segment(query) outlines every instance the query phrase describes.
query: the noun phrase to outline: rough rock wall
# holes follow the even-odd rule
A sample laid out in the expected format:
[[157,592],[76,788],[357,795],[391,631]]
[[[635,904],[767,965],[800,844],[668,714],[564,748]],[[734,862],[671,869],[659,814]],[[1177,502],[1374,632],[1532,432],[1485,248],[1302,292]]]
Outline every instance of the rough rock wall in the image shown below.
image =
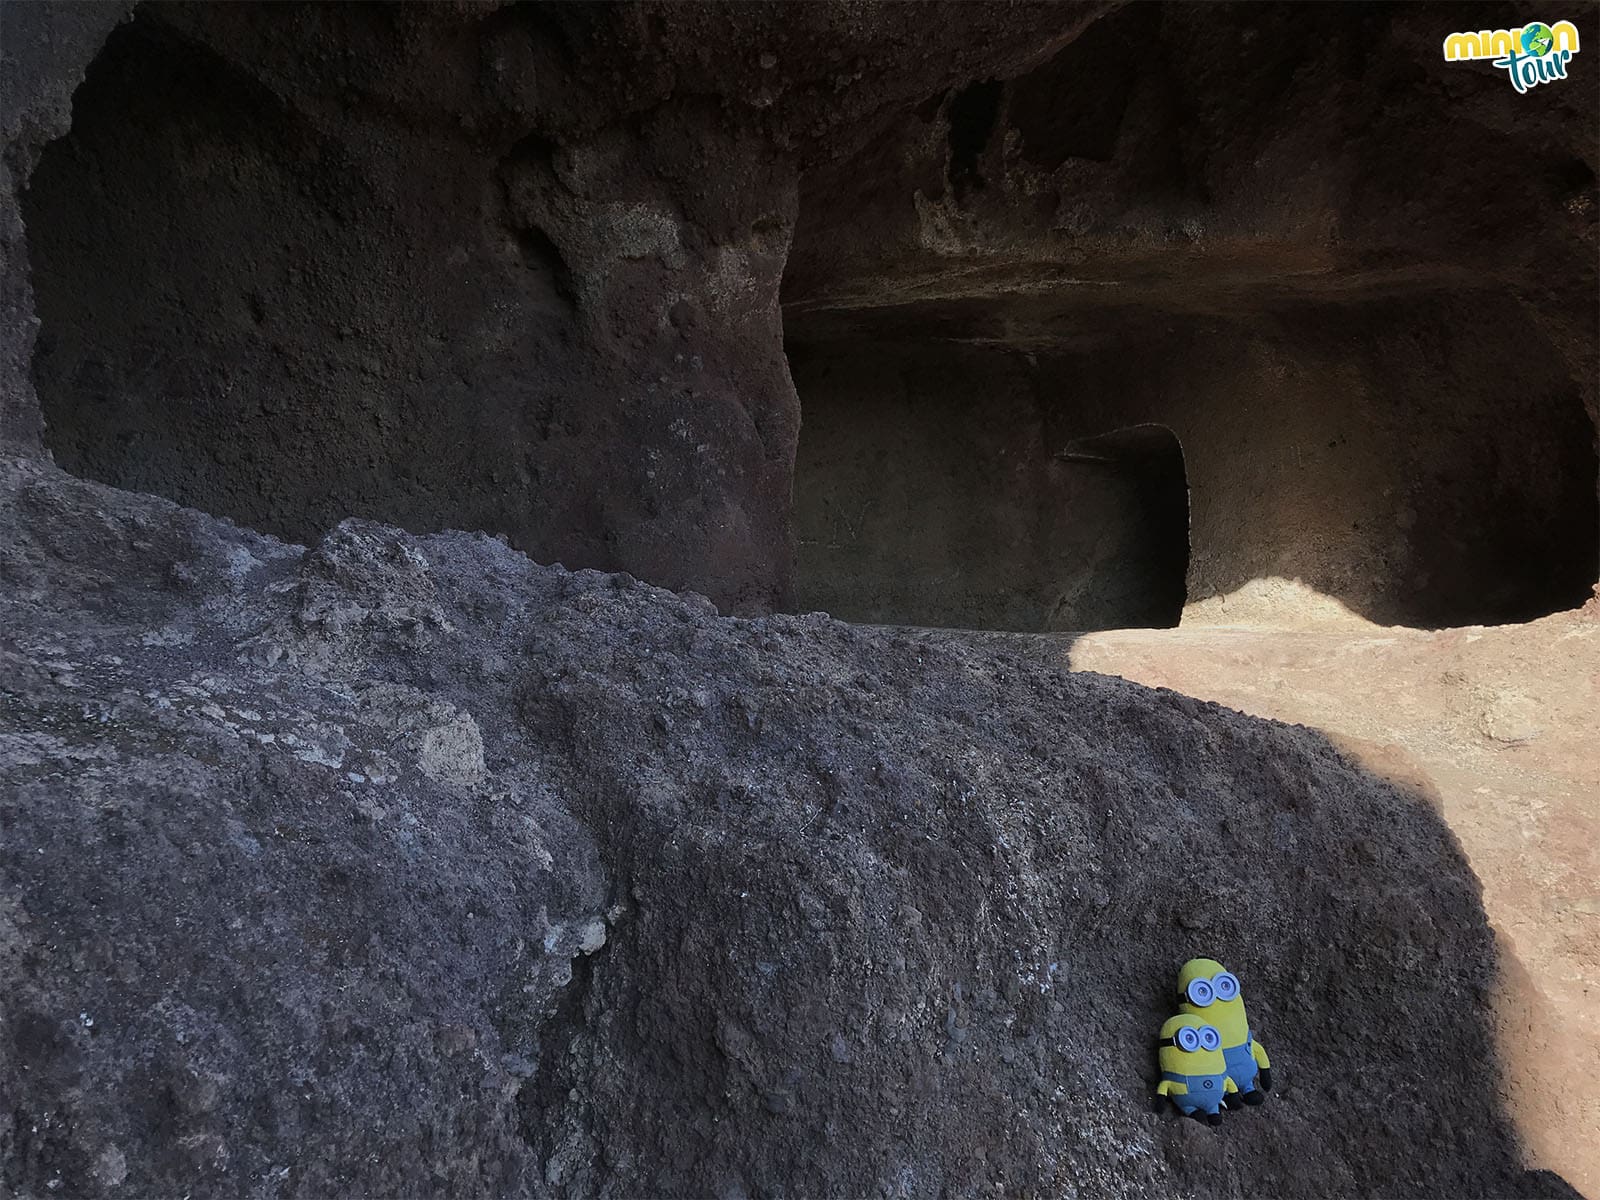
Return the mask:
[[797,608],[867,623],[1029,631],[1174,626],[1183,612],[1190,539],[1190,503],[1182,450],[1171,431],[1160,430],[1127,453],[1101,449],[1088,461],[1066,461],[1061,411],[1071,411],[1075,400],[1044,401],[1026,362],[1005,351],[904,339],[887,333],[838,343],[789,344],[791,367],[806,407],[794,485]]
[[[1371,352],[1373,315],[1411,327],[1398,341],[1424,375],[1466,377],[1474,444],[1518,442],[1465,367],[1487,349],[1502,364],[1494,390],[1548,407],[1534,426],[1567,437],[1573,398],[1595,409],[1595,133],[1579,78],[1519,97],[1493,70],[1439,62],[1440,31],[1515,16],[1509,9],[1341,5],[1301,14],[1283,6],[1125,7],[1084,26],[1100,7],[946,5],[913,27],[886,8],[711,11],[674,5],[492,9],[257,7],[149,4],[110,43],[78,97],[74,132],[48,150],[27,202],[46,333],[34,362],[56,454],[75,472],[172,497],[301,539],[347,514],[504,532],[543,561],[626,569],[665,586],[695,585],[735,610],[851,601],[791,576],[795,540],[795,444],[802,413],[777,342],[878,338],[885,307],[950,338],[1032,351],[1096,338],[1136,343],[1117,313],[1169,313],[1169,325],[1234,341],[1241,354],[1206,353],[1210,390],[1262,398],[1253,408],[1167,402],[1207,480],[1188,592],[1200,604],[1270,572],[1305,580],[1366,615],[1416,622],[1517,619],[1573,602],[1562,565],[1558,598],[1476,603],[1494,547],[1456,562],[1409,562],[1418,524],[1408,464],[1434,441],[1433,386],[1395,399],[1416,413],[1372,461],[1393,468],[1347,507],[1325,501],[1350,485],[1343,429],[1321,443],[1290,435],[1262,453],[1198,444],[1239,423],[1296,430],[1323,423],[1316,398],[1289,386],[1274,400],[1256,377],[1260,328],[1288,329],[1331,295],[1352,318],[1335,366]],[[1456,537],[1486,469],[1512,512],[1544,513],[1542,449],[1528,441],[1451,477],[1424,503]],[[1594,472],[1563,464],[1556,487],[1578,541],[1595,504],[1569,504],[1565,480]],[[1414,613],[1403,597],[1452,579],[1439,613]],[[1322,358],[1291,343],[1269,348],[1265,369]],[[1452,328],[1418,313],[1456,307]]]
[[[1500,69],[1442,61],[1439,44],[1447,31],[1515,23],[1514,5],[1354,4],[1305,7],[1290,4],[1128,5],[1103,18],[1044,64],[997,85],[975,121],[969,88],[937,96],[857,152],[808,172],[784,300],[799,305],[882,303],[913,294],[982,294],[1026,265],[1073,268],[1071,276],[1125,288],[1181,280],[1191,288],[1218,274],[1250,279],[1429,266],[1488,276],[1567,333],[1560,351],[1591,355],[1597,212],[1593,99],[1580,77],[1517,95]],[[1586,8],[1572,14],[1586,48],[1600,38],[1600,17]]]
[[[1188,492],[1185,620],[1280,619],[1247,593],[1253,580],[1291,580],[1374,622],[1426,627],[1523,621],[1583,604],[1600,569],[1599,467],[1577,385],[1525,309],[1496,290],[1405,286],[1379,294],[1331,289],[1287,295],[1256,287],[1150,304],[1029,296],[910,304],[863,312],[813,314],[789,320],[791,356],[806,415],[795,483],[800,603],[857,619],[1040,630],[1175,624],[1150,618],[1156,578],[1151,558],[1164,543],[1130,498],[1104,491],[1108,465],[1060,458],[1078,440],[1149,422],[1173,429],[1181,445]],[[966,594],[990,590],[1013,597],[1013,607],[962,608]],[[942,539],[944,511],[974,537]]]
[[[1475,881],[1431,806],[1341,760],[1321,737],[1174,695],[1030,661],[999,643],[948,641],[783,616],[744,621],[628,578],[539,567],[494,539],[343,522],[308,552],[173,505],[73,479],[44,464],[7,459],[0,480],[0,611],[7,686],[0,715],[0,1176],[17,1195],[980,1195],[1571,1195],[1552,1177],[1523,1173],[1500,1104],[1488,998],[1497,968]],[[1151,1032],[1168,1010],[1170,971],[1197,950],[1219,953],[1241,972],[1279,1080],[1267,1105],[1214,1130],[1147,1111]]]
[[381,517],[417,530],[456,526],[502,532],[543,561],[629,570],[664,586],[695,585],[729,609],[765,609],[788,602],[792,545],[787,508],[799,411],[782,352],[777,292],[794,215],[795,174],[810,157],[849,147],[852,126],[977,71],[1020,62],[1069,38],[1099,6],[943,6],[915,24],[888,10],[815,6],[783,16],[752,6],[724,11],[676,5],[488,7],[150,5],[110,41],[78,95],[72,135],[47,151],[27,201],[45,337],[36,365],[53,451],[71,471],[178,499],[286,536],[306,538],[347,514]]
[[[1514,574],[1513,531],[1429,563],[1423,540],[1470,540],[1482,492],[1493,492],[1536,548],[1550,519],[1568,523],[1590,585],[1597,573],[1595,430],[1575,423],[1582,408],[1600,424],[1596,325],[1599,138],[1591,85],[1580,75],[1518,95],[1500,70],[1442,62],[1439,45],[1447,31],[1518,23],[1520,10],[1494,5],[1139,5],[1118,9],[1035,70],[950,90],[849,156],[806,173],[783,295],[790,345],[846,363],[889,333],[933,363],[949,341],[1004,350],[1014,375],[1030,355],[1064,354],[1095,363],[1089,396],[1058,373],[1037,382],[1042,404],[1069,390],[1085,420],[1125,406],[1156,410],[1182,435],[1196,493],[1192,602],[1272,572],[1301,576],[1363,614],[1418,623],[1524,619],[1550,607],[1481,601],[1494,573]],[[1584,47],[1600,45],[1600,23],[1592,7],[1575,13]],[[1437,611],[1408,615],[1407,596],[1431,591]],[[1558,607],[1582,602],[1561,566]],[[1140,400],[1159,378],[1165,395]],[[1362,426],[1369,408],[1383,430]]]
[[[74,136],[48,151],[26,207],[39,233],[40,307],[48,332],[37,363],[53,450],[70,470],[184,500],[268,530],[304,537],[347,514],[381,515],[419,529],[450,525],[505,531],[549,561],[628,566],[666,585],[715,580],[718,597],[733,607],[769,607],[785,593],[788,547],[784,515],[797,414],[782,355],[745,349],[779,344],[776,292],[792,209],[792,175],[761,149],[674,105],[566,151],[536,134],[490,147],[449,127],[475,111],[410,120],[354,99],[336,125],[320,122],[306,97],[252,76],[259,71],[142,15],[112,38],[79,95]],[[683,180],[715,162],[728,183],[693,206]]]

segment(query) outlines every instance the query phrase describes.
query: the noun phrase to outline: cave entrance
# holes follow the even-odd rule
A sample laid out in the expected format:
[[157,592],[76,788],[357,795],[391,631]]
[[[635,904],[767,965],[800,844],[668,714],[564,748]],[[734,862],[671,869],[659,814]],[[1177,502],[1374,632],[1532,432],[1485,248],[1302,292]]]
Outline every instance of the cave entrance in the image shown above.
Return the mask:
[[1022,378],[1027,368],[994,351],[969,363],[876,345],[790,348],[790,361],[803,411],[794,485],[797,605],[857,622],[1038,632],[1177,626],[1184,604],[1188,552],[1188,490],[1182,449],[1170,428],[1139,424],[1061,445]]
[[[243,7],[143,5],[110,35],[74,94],[70,132],[44,148],[22,202],[40,330],[32,366],[51,452],[67,471],[115,486],[157,494],[290,540],[309,541],[352,514],[423,531],[452,527],[501,531],[545,558],[598,566],[610,551],[587,518],[582,424],[562,422],[559,454],[545,454],[551,411],[569,386],[571,309],[560,255],[508,216],[506,175],[518,162],[472,140],[441,138],[322,76],[323,60],[272,84]],[[324,9],[330,46],[387,44],[395,14],[376,4]],[[407,46],[427,45],[429,12],[419,8],[405,21]],[[338,88],[341,119],[329,127],[321,116],[325,88]]]
[[[1077,603],[1094,622],[1080,628],[1177,626],[1186,600],[1185,583],[1189,559],[1189,492],[1182,447],[1175,433],[1163,424],[1143,423],[1070,442],[1058,456],[1072,471],[1092,473],[1093,483],[1083,482],[1082,491],[1101,500],[1103,533],[1090,572],[1100,591]],[[1065,628],[1053,613],[1049,628]],[[1116,619],[1116,625],[1101,624],[1108,619]]]

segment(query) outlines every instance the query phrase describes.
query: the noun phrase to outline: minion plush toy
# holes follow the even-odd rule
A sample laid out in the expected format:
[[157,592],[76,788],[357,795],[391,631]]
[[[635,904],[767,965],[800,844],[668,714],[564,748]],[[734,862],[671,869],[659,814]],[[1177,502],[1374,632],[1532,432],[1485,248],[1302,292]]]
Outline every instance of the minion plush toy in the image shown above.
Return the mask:
[[1169,1019],[1161,1026],[1158,1055],[1162,1076],[1156,1088],[1152,1109],[1159,1113],[1167,1099],[1182,1112],[1213,1125],[1220,1123],[1224,1099],[1238,1090],[1227,1074],[1220,1033],[1202,1017],[1179,1015]]
[[1248,1105],[1259,1105],[1265,1101],[1264,1092],[1271,1088],[1270,1058],[1250,1029],[1238,979],[1215,960],[1197,957],[1184,964],[1178,976],[1179,1012],[1203,1020],[1220,1032],[1223,1056],[1232,1091],[1237,1091],[1239,1100]]

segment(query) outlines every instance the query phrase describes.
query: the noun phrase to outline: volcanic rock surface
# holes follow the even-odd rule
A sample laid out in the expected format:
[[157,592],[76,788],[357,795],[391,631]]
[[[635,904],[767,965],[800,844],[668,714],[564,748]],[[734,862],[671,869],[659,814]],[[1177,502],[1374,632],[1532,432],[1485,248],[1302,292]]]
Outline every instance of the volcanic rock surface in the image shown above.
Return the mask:
[[[195,513],[10,460],[0,507],[7,689],[0,785],[0,994],[5,995],[0,1152],[6,1186],[24,1195],[193,1194],[907,1195],[1561,1194],[1551,1178],[1524,1174],[1497,1096],[1497,1052],[1485,1014],[1497,966],[1476,883],[1450,835],[1428,804],[1351,766],[1320,735],[999,651],[809,617],[719,618],[708,602],[612,576],[542,567],[482,534],[422,537],[348,520],[306,551]],[[1280,1082],[1268,1104],[1215,1131],[1148,1110],[1151,1032],[1166,1013],[1174,965],[1201,949],[1221,952],[1240,973]]]

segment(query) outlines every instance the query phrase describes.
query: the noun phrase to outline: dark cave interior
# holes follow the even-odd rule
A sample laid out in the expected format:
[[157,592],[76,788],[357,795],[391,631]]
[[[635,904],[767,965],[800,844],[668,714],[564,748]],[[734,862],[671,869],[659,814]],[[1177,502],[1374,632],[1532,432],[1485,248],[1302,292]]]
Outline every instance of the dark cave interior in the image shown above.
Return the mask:
[[1183,610],[1188,552],[1188,496],[1181,448],[1171,430],[1150,424],[1062,443],[1030,386],[1016,387],[1018,374],[992,370],[1014,356],[983,352],[927,357],[916,348],[870,343],[811,347],[790,343],[790,358],[804,408],[796,472],[797,606],[861,622],[1030,631],[1176,626]]
[[[1020,252],[974,273],[957,259],[934,289],[826,271],[832,195],[854,202],[839,176],[870,180],[884,142],[803,185],[782,320],[802,424],[792,468],[793,586],[785,606],[858,621],[1020,630],[1170,627],[1190,607],[1263,579],[1295,580],[1375,622],[1428,627],[1527,620],[1584,602],[1600,568],[1595,439],[1577,385],[1546,330],[1504,286],[1433,266],[1308,272],[1286,249],[1189,260],[1181,250],[1108,264],[1122,279],[1062,277]],[[563,253],[539,227],[505,228],[503,161],[423,132],[427,153],[334,133],[236,66],[142,15],[112,34],[75,97],[72,133],[45,148],[24,203],[41,329],[33,366],[53,455],[75,474],[168,497],[300,540],[353,513],[417,528],[504,530],[537,557],[610,567],[652,554],[619,539],[614,517],[579,476],[558,493],[550,481],[595,455],[579,437],[614,445],[608,425],[563,398],[560,372],[580,314]],[[1170,193],[1199,131],[1174,119],[1170,88],[1144,101],[1140,78],[1110,63],[1116,108],[1097,141],[1044,121],[1052,88],[1068,87],[1069,52],[1013,83],[980,79],[919,110],[944,156],[927,183],[978,223],[1016,221],[995,207],[1006,170],[1131,170],[1129,186]],[[1010,121],[1023,159],[1001,161]],[[1594,176],[1573,171],[1560,188],[1592,189]]]
[[787,343],[803,415],[795,482],[798,605],[861,621],[1022,630],[1174,626],[1187,603],[1233,593],[1254,579],[1293,580],[1379,623],[1430,628],[1525,621],[1583,603],[1597,570],[1596,458],[1590,428],[1574,389],[1547,352],[1520,359],[1512,348],[1541,341],[1516,304],[1497,294],[1425,288],[1388,296],[1280,297],[1268,303],[1191,296],[1208,309],[1042,305],[1029,297],[791,313]]

